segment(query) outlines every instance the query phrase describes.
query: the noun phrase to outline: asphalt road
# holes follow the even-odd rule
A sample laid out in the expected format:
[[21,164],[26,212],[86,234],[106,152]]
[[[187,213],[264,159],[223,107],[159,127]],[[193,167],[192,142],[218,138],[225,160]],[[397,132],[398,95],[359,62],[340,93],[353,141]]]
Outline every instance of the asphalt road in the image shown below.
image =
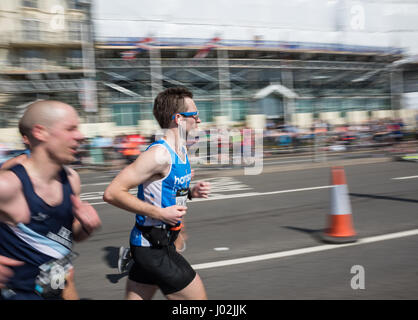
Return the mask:
[[[330,213],[330,165],[303,167],[288,172],[280,165],[266,165],[261,175],[242,175],[243,171],[223,170],[208,172],[196,172],[196,179],[202,178],[212,182],[213,192],[209,200],[194,200],[190,202],[186,222],[189,237],[184,255],[197,270],[204,282],[210,299],[270,299],[418,299],[418,164],[405,162],[377,162],[345,166],[354,226],[359,241],[350,245],[326,245],[319,240],[318,236],[322,230],[328,226],[327,218]],[[118,275],[117,266],[118,247],[122,245],[127,246],[130,231],[134,223],[134,215],[103,203],[101,194],[114,176],[114,172],[81,173],[82,187],[82,198],[92,203],[101,216],[103,227],[90,240],[75,245],[75,251],[81,255],[75,262],[76,283],[81,299],[123,299],[127,274]],[[165,299],[159,292],[154,299]],[[352,288],[353,283],[363,285],[356,289]]]

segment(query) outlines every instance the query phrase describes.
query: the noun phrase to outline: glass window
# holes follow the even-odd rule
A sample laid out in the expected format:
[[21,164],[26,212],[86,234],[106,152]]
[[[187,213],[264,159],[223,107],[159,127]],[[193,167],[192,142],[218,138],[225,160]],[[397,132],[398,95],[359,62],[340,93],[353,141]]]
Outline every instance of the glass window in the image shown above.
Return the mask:
[[71,49],[67,51],[67,62],[70,67],[75,68],[80,68],[83,66],[82,55],[82,51],[80,50],[75,49]]
[[67,5],[68,9],[74,9],[79,10],[80,8],[80,6],[77,0],[67,0]]
[[313,112],[315,105],[314,107],[315,100],[313,99],[298,99],[296,102],[296,112],[299,113],[309,113]]
[[360,111],[365,109],[365,100],[360,98],[344,98],[342,102],[342,107],[343,111]]
[[118,126],[136,126],[138,123],[139,118],[140,110],[139,104],[114,104],[112,107],[112,114],[113,122]]
[[245,120],[245,117],[247,113],[247,101],[243,100],[234,100],[236,101],[231,101],[232,115],[232,120],[235,121],[241,121]]
[[341,103],[341,101],[340,99],[330,98],[323,98],[325,99],[320,99],[320,104],[318,112],[336,112],[340,111],[341,107],[340,108]]
[[32,41],[36,40],[40,40],[40,34],[39,21],[35,20],[24,19],[26,20],[22,20],[22,31],[23,29],[22,35],[24,40]]
[[150,120],[154,119],[153,112],[153,104],[151,103],[144,103],[140,105],[140,110],[139,119],[142,120]]
[[69,35],[69,39],[73,41],[81,41],[81,21],[69,21],[68,23]]
[[43,56],[43,52],[39,50],[24,50],[21,53],[20,65],[24,68],[30,70],[38,69],[42,66]]
[[38,8],[38,0],[23,0],[23,3],[22,3],[24,7]]
[[199,112],[199,116],[202,122],[212,122],[213,120],[213,101],[196,101],[196,105]]

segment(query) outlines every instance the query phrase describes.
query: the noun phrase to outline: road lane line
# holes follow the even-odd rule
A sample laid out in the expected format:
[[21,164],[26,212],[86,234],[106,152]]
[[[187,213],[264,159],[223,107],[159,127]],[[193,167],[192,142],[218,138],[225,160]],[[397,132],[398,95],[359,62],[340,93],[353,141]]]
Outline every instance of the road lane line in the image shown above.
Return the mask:
[[[257,196],[272,195],[276,194],[287,193],[307,191],[324,189],[331,188],[334,186],[332,185],[327,185],[325,186],[312,187],[304,188],[294,189],[265,192],[250,192],[237,194],[223,195],[217,195],[212,197],[206,198],[208,199],[202,198],[194,199],[193,202],[207,201],[216,200],[220,200],[236,198],[250,197]],[[104,204],[107,202],[99,202],[95,203],[89,203],[92,205],[97,205]],[[90,198],[90,200],[97,199],[99,199],[99,197],[95,197],[97,198]],[[86,200],[88,199],[87,197]]]
[[363,238],[354,243],[342,244],[334,244],[322,245],[314,247],[310,247],[285,251],[240,258],[211,262],[192,265],[195,270],[200,270],[246,263],[275,259],[311,253],[324,251],[334,249],[371,243],[387,240],[395,239],[410,236],[418,235],[418,229],[411,230],[388,234]]
[[104,185],[108,185],[112,182],[110,181],[108,182],[93,183],[89,184],[82,184],[81,187],[94,186]]
[[411,179],[418,178],[418,175],[414,176],[400,177],[392,178],[392,180],[400,180]]
[[294,189],[265,192],[251,192],[238,194],[222,195],[217,195],[206,199],[202,198],[192,200],[195,202],[205,201],[218,200],[237,198],[248,197],[279,194],[284,193],[298,192],[305,191],[317,190],[329,188],[333,187],[333,185],[326,185],[328,186],[323,186],[313,187]]

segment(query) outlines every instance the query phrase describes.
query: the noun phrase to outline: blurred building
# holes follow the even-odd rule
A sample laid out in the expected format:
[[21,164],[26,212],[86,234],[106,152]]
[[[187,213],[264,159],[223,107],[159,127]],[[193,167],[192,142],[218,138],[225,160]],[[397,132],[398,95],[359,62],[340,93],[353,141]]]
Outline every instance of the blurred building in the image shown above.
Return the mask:
[[13,127],[27,104],[37,99],[58,99],[75,105],[82,118],[82,129],[87,136],[142,132],[148,134],[158,127],[152,116],[153,99],[160,90],[173,86],[185,86],[193,91],[204,125],[265,127],[267,121],[284,122],[308,128],[318,119],[332,124],[357,123],[373,118],[402,117],[406,123],[414,126],[418,103],[418,2],[406,0],[394,1],[361,0],[297,0],[288,2],[268,0],[232,0],[228,1],[160,0],[150,1],[124,0],[117,3],[111,0],[1,0],[0,5],[0,128]]
[[418,92],[417,77],[417,59],[411,59],[418,51],[417,35],[418,31],[417,4],[410,1],[379,1],[324,0],[306,1],[302,0],[286,3],[268,0],[256,1],[214,1],[207,3],[186,0],[178,1],[161,0],[142,4],[128,0],[116,8],[110,0],[99,0],[94,5],[94,18],[96,33],[96,63],[100,85],[100,100],[109,121],[122,130],[137,124],[145,132],[156,126],[151,111],[153,98],[161,88],[182,85],[192,89],[205,125],[247,125],[253,127],[264,127],[267,121],[285,122],[309,128],[315,120],[323,120],[332,124],[357,123],[372,119],[399,117],[411,125],[415,124],[416,109],[405,109],[403,101],[404,93]]
[[[96,45],[97,65],[100,79],[104,85],[101,97],[103,102],[109,107],[113,121],[119,125],[134,125],[138,122],[145,124],[152,119],[152,101],[159,89],[179,85],[186,86],[192,90],[199,107],[203,122],[234,125],[260,121],[256,116],[263,115],[265,119],[290,122],[300,126],[310,126],[314,119],[323,119],[335,124],[367,119],[371,116],[380,117],[390,117],[395,110],[400,111],[400,92],[393,93],[392,83],[395,76],[390,68],[391,63],[402,58],[401,52],[390,52],[376,48],[327,46],[323,48],[301,44],[295,45],[260,41],[256,44],[234,43],[223,40],[203,57],[198,57],[202,49],[197,45],[173,44],[166,40],[155,39],[153,44],[146,50],[137,51],[134,58],[122,58],[127,51],[135,50],[136,43],[109,43]],[[262,127],[265,121],[261,120]]]
[[1,0],[0,5],[0,128],[16,127],[16,123],[24,110],[26,105],[38,99],[53,99],[60,100],[70,103],[83,112],[84,108],[80,94],[85,87],[85,79],[94,74],[94,66],[88,64],[83,57],[83,52],[88,52],[88,48],[91,44],[89,2],[82,2],[74,0]]

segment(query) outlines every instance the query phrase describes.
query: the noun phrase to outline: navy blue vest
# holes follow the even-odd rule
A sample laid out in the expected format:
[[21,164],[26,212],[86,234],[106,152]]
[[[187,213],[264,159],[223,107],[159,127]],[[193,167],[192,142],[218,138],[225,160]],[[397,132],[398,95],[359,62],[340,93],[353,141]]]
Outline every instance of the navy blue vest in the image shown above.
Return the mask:
[[23,261],[24,265],[12,268],[14,275],[9,281],[6,286],[11,289],[29,291],[33,291],[35,286],[35,280],[39,272],[39,266],[49,261],[62,258],[71,252],[72,244],[72,226],[74,218],[72,211],[72,204],[70,196],[73,192],[65,170],[63,168],[60,175],[63,191],[63,199],[62,203],[56,206],[51,206],[46,203],[35,193],[32,183],[25,169],[22,165],[19,164],[9,169],[17,175],[21,182],[23,187],[23,192],[29,207],[31,216],[31,221],[27,224],[20,223],[15,226],[11,226],[4,223],[0,223],[0,255]]

